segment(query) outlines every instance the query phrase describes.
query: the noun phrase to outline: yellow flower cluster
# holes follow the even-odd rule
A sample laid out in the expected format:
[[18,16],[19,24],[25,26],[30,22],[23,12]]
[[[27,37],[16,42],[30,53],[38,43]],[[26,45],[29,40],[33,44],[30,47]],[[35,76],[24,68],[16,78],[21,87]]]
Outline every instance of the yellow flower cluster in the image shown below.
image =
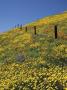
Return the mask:
[[31,43],[32,42],[32,38],[31,34],[27,33],[23,34],[22,42],[23,41],[25,43]]
[[[43,68],[39,65],[41,64],[42,66],[43,62],[42,64],[40,59],[39,61],[38,59],[37,64],[33,64],[35,63],[30,61],[30,63],[26,62],[22,64],[15,64],[17,63],[9,64],[8,66],[6,65],[0,66],[0,90],[8,89],[9,90],[13,90],[20,89],[21,86],[21,90],[24,90],[24,88],[27,88],[27,90],[30,90],[30,88],[33,90],[33,89],[37,90],[38,89],[43,90],[43,88],[47,90],[51,87],[53,89],[55,88],[55,84],[58,79],[59,84],[60,83],[62,83],[62,68],[61,68],[57,66],[58,67],[52,66],[50,66],[52,67],[48,69],[46,66],[46,69],[44,65]],[[65,67],[64,71],[63,80],[63,84],[65,87],[64,83],[66,82],[67,78],[65,80],[65,75],[66,69],[67,67]],[[31,62],[32,66],[30,67],[29,65]],[[44,64],[45,66],[45,63]]]
[[56,47],[53,48],[54,50],[55,55],[58,56],[63,56],[63,54],[66,58],[67,56],[67,46],[62,44],[63,45],[59,45],[55,48]]
[[37,42],[34,43],[29,46],[32,48],[36,48],[40,46],[41,45]]
[[0,53],[4,52],[6,50],[2,47],[0,47]]

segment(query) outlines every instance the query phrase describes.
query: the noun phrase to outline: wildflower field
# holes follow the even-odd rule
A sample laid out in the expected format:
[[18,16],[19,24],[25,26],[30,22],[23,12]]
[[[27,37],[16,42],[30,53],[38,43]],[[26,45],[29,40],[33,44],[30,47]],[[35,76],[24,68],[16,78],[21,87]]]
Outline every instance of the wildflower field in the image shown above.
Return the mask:
[[[26,33],[25,29],[25,25],[24,27],[20,28],[18,27],[11,30],[7,32],[1,34],[0,37],[0,90],[67,90],[67,13],[62,13],[64,14],[60,14],[48,17],[44,19],[41,19],[37,21],[27,25],[26,26],[28,26],[28,30]],[[54,30],[54,25],[57,24],[58,26],[58,37],[59,38],[55,39]],[[36,35],[34,35],[34,29],[32,28],[35,24],[37,27]]]

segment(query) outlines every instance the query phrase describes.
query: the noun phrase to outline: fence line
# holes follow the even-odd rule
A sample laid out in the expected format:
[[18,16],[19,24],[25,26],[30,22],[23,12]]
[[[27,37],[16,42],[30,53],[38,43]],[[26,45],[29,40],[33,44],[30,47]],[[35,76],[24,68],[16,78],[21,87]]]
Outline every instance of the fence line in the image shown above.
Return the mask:
[[[40,25],[30,26],[22,26],[22,23],[21,25],[17,24],[19,25],[15,25],[15,28],[18,28],[25,31],[26,33],[29,29],[33,29],[34,31],[34,35],[38,34],[37,33],[37,30]],[[59,25],[51,25],[53,26],[50,25],[49,27],[49,24],[48,27],[49,29],[50,27],[51,26],[52,28],[54,32],[54,38],[57,39],[59,35],[58,26]],[[66,38],[66,37],[65,36],[65,38]]]

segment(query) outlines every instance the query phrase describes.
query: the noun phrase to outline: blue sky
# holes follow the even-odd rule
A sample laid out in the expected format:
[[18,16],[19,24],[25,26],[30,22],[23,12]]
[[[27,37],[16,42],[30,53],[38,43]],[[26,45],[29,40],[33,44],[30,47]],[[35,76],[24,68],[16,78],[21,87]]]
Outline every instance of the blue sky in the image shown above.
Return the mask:
[[67,0],[0,0],[0,32],[3,32],[8,30],[18,24],[22,24],[23,25],[36,20],[43,17],[54,14],[64,12],[62,11],[67,11]]

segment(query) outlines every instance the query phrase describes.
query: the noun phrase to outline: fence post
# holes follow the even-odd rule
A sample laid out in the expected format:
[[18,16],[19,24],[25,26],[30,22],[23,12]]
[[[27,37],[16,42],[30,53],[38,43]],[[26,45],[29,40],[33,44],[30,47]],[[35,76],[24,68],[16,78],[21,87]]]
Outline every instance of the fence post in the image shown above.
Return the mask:
[[27,33],[27,27],[26,25],[25,30]]
[[16,26],[15,24],[15,28],[18,28]]
[[22,25],[21,23],[20,28],[22,31]]
[[36,26],[34,26],[34,34],[36,35],[37,34],[36,31]]
[[19,24],[17,24],[17,28],[19,28]]
[[58,36],[57,29],[57,25],[54,26],[55,32],[55,38],[56,40]]

